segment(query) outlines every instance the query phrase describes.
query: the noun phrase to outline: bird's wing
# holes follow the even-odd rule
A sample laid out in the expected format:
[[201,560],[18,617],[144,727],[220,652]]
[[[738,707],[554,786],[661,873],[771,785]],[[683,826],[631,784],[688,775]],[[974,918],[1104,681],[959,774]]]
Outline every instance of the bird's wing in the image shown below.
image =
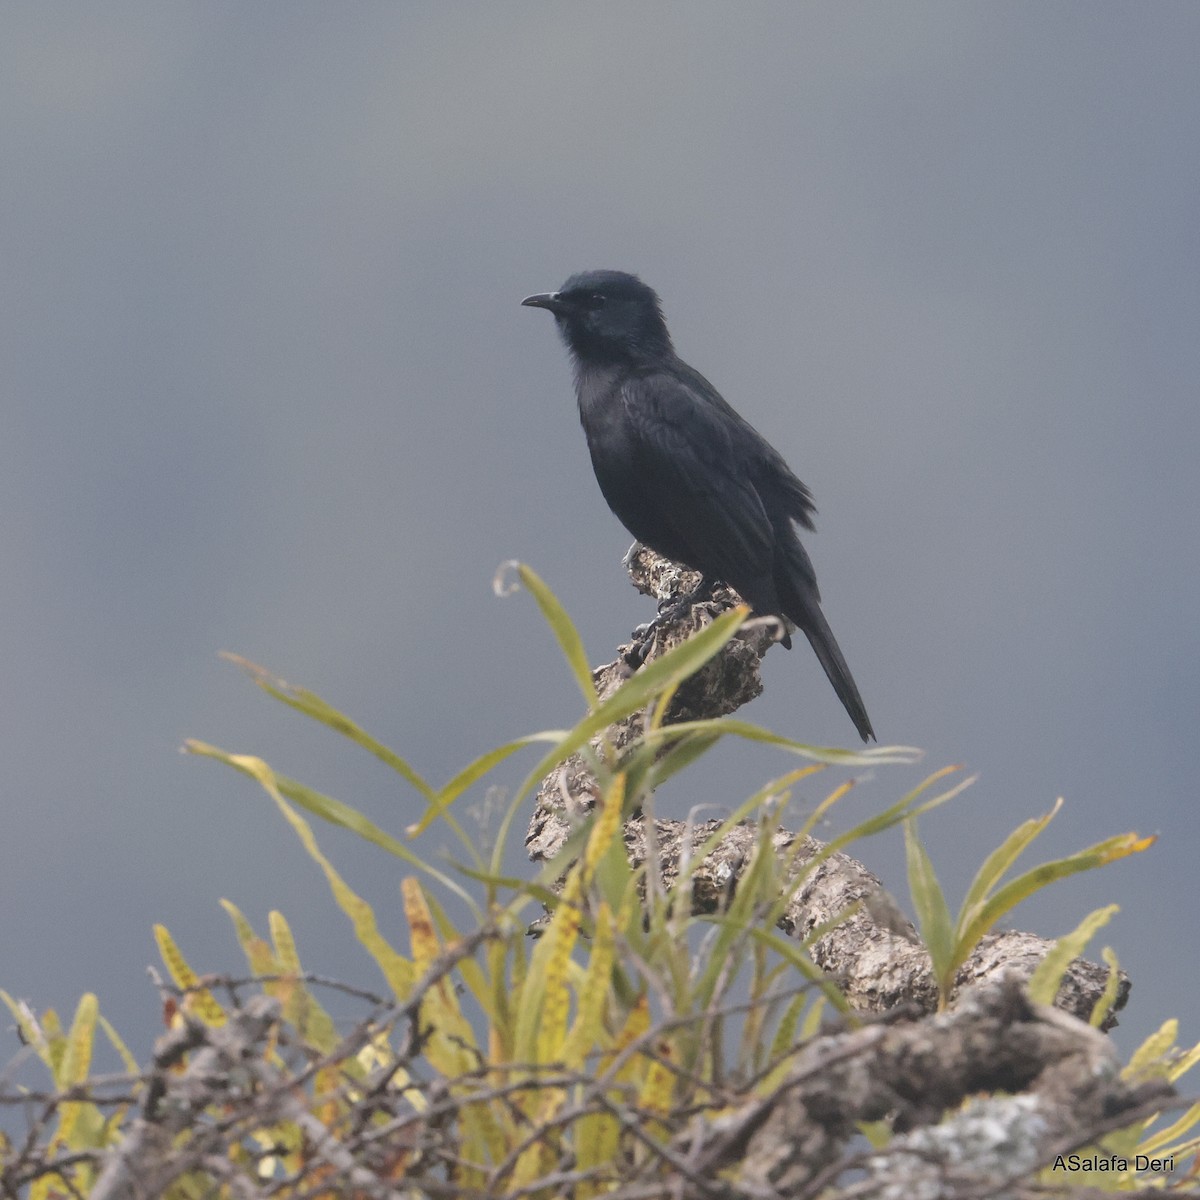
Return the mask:
[[753,603],[769,605],[772,598],[762,593],[773,572],[774,532],[753,481],[742,428],[730,420],[723,402],[716,404],[687,378],[667,371],[630,376],[624,383],[622,398],[631,435],[632,465],[644,496],[651,498],[661,523],[668,526],[685,564],[731,584]]
[[810,530],[815,528],[813,520],[816,511],[810,491],[795,475],[779,452],[724,399],[704,376],[687,364],[679,360],[677,367],[679,373],[693,390],[726,421],[732,437],[743,449],[745,460],[750,465],[751,477],[766,510],[775,517],[783,514]]

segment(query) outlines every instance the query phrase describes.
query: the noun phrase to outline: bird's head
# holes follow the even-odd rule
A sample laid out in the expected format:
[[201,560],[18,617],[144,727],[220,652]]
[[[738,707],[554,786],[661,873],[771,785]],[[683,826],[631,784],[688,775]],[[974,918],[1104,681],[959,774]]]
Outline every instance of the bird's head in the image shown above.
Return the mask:
[[532,295],[522,301],[522,305],[545,308],[554,314],[559,331],[573,355],[582,362],[620,361],[638,357],[673,352],[657,294],[634,275],[618,271],[602,270],[572,275],[557,292]]

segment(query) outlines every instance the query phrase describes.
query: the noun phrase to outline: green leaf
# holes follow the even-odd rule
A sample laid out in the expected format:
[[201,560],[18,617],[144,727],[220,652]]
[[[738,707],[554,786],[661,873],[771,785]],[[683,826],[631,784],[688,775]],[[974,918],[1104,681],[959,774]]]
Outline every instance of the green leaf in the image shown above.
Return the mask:
[[1200,1060],[1200,1042],[1188,1051],[1173,1059],[1168,1069],[1167,1078],[1173,1083],[1194,1067]]
[[290,684],[243,657],[229,652],[222,652],[220,656],[244,670],[258,686],[275,698],[362,746],[398,773],[428,799],[432,799],[433,789],[405,760],[369,734],[349,718],[310,691]]
[[[967,777],[951,788],[925,800],[920,799],[933,784],[959,768],[955,766],[948,766],[933,773],[894,804],[823,844],[822,848],[802,866],[804,873],[809,874],[846,845],[887,830],[909,817],[919,816],[951,800],[976,781],[976,776]],[[851,785],[845,783],[827,798],[802,828],[802,834],[807,835],[819,817],[831,804],[845,795]],[[801,844],[797,838],[797,851]]]
[[1177,1019],[1169,1018],[1155,1032],[1148,1036],[1134,1052],[1122,1072],[1122,1077],[1128,1081],[1144,1074],[1160,1075],[1165,1061],[1176,1044],[1179,1028]]
[[757,811],[769,800],[776,800],[782,805],[786,800],[793,784],[824,769],[823,763],[798,768],[770,782],[751,796],[723,820],[704,841],[687,855],[686,863],[681,862],[679,874],[672,890],[672,895],[682,895],[681,889],[687,886],[692,875],[725,837],[744,820]]
[[[856,1015],[834,980],[823,971],[792,941],[775,931],[755,926],[748,931],[754,939],[773,949],[785,959],[810,982],[819,988],[826,1001],[845,1017],[852,1026],[859,1024]],[[811,1025],[819,1022],[820,1006],[814,1006],[804,1024],[801,1035],[806,1038],[812,1035]]]
[[620,686],[616,691],[565,734],[561,742],[532,769],[521,793],[526,794],[559,763],[588,742],[592,737],[648,705],[661,692],[692,675],[719,651],[734,635],[749,613],[744,605],[717,617],[710,625],[654,661],[644,666]]
[[910,816],[920,816],[950,801],[975,782],[978,776],[967,777],[945,791],[923,801],[921,797],[937,781],[960,768],[949,766],[935,772],[895,803],[828,842],[818,858],[820,862],[847,844],[889,829]]
[[1159,1155],[1160,1151],[1186,1134],[1200,1122],[1200,1102],[1192,1105],[1171,1125],[1142,1140],[1137,1146],[1138,1153],[1148,1156],[1179,1157],[1197,1147],[1197,1139],[1191,1139],[1187,1149],[1181,1146],[1174,1148],[1170,1155],[1164,1154]]
[[892,1141],[894,1134],[891,1124],[886,1120],[868,1122],[864,1121],[857,1122],[858,1129],[872,1148],[878,1151],[886,1148]]
[[1004,886],[978,908],[974,917],[959,924],[966,927],[960,937],[954,965],[955,969],[965,961],[984,934],[993,928],[1000,918],[1022,901],[1055,881],[1101,866],[1146,849],[1156,840],[1153,836],[1144,838],[1129,833],[1115,836],[1065,858],[1046,863],[1023,874]]
[[1050,812],[1042,816],[1025,821],[994,851],[990,854],[977,873],[963,901],[956,933],[959,937],[1004,875],[1020,855],[1045,829],[1061,808],[1063,801],[1059,798]]
[[1104,989],[1096,1001],[1089,1018],[1089,1023],[1095,1028],[1101,1028],[1111,1012],[1119,993],[1120,977],[1119,962],[1115,953],[1110,947],[1103,947],[1102,958],[1109,968]]
[[745,868],[737,879],[727,908],[715,922],[718,926],[718,934],[707,955],[704,967],[692,991],[699,1008],[708,1009],[716,1003],[720,986],[728,986],[735,972],[731,956],[743,950],[749,933],[758,922],[757,906],[766,895],[775,896],[768,877],[774,874],[775,858],[769,830],[765,822],[760,822],[755,843]]
[[558,643],[582,693],[586,705],[590,710],[598,704],[598,698],[589,661],[578,631],[554,594],[537,574],[525,564],[512,560],[501,564],[493,580],[493,590],[500,596],[511,594],[512,586],[506,586],[505,576],[515,569],[521,583],[533,596]]
[[464,792],[480,779],[518,750],[530,745],[549,742],[556,745],[565,735],[560,731],[546,731],[518,738],[486,752],[462,769],[448,782],[430,796],[430,804],[420,819],[407,827],[406,832],[410,838],[414,838],[426,830],[438,817],[443,816],[451,804]]
[[32,1047],[52,1075],[56,1075],[57,1067],[51,1052],[51,1038],[48,1032],[41,1026],[27,1002],[16,1000],[7,992],[0,989],[0,998],[8,1008],[17,1028],[20,1040],[24,1045]]
[[[450,876],[436,869],[404,843],[388,834],[352,807],[289,778],[271,771],[274,786],[286,797],[310,813],[333,825],[346,829],[427,874],[455,893],[478,914],[478,908],[472,897]],[[194,739],[188,739],[184,744],[185,752],[215,759],[262,783],[252,764],[261,761],[249,756],[237,755]]]
[[713,623],[658,659],[640,669],[606,700],[568,731],[552,735],[534,735],[541,740],[555,740],[554,746],[530,772],[518,790],[499,830],[492,863],[493,874],[499,874],[511,821],[524,800],[553,769],[588,744],[591,739],[619,721],[646,706],[652,698],[677,680],[686,678],[717,653],[729,641],[748,615],[747,606],[740,606],[717,618]]
[[682,734],[672,743],[665,743],[666,747],[640,741],[623,759],[623,766],[630,778],[630,791],[647,793],[656,790],[671,777],[696,761],[720,740],[721,731],[706,733]]
[[98,1015],[98,1024],[121,1059],[127,1073],[132,1074],[140,1074],[140,1067],[136,1059],[123,1040],[111,1024],[103,1015]]
[[940,995],[944,1002],[954,978],[950,968],[954,955],[953,922],[931,860],[917,836],[915,818],[908,818],[904,824],[907,870],[911,895],[925,947],[930,956]]
[[648,731],[644,736],[645,743],[653,747],[688,734],[732,736],[749,741],[770,745],[821,763],[851,766],[873,766],[887,764],[910,764],[919,760],[924,753],[917,748],[902,746],[879,746],[857,750],[818,746],[797,741],[749,722],[727,717],[683,722]]
[[1119,906],[1113,904],[1092,912],[1071,932],[1059,938],[1034,971],[1026,987],[1031,999],[1037,1003],[1053,1005],[1063,978],[1072,961],[1080,955],[1099,929],[1106,925],[1119,910]]
[[785,1057],[793,1052],[799,1041],[797,1034],[799,1020],[811,996],[806,989],[793,996],[780,1019],[770,1048],[769,1061],[774,1064],[780,1063]]

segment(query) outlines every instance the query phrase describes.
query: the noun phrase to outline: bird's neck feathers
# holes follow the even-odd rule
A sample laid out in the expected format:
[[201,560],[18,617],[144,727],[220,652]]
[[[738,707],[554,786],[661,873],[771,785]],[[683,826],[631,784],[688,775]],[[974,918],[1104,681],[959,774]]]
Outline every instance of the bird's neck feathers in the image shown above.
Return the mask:
[[603,406],[619,389],[619,381],[629,367],[619,362],[599,361],[592,357],[583,357],[572,349],[570,356],[574,386],[581,416],[586,422],[588,414],[598,406]]
[[617,331],[596,332],[568,320],[558,320],[559,332],[570,354],[577,373],[594,368],[615,368],[632,366],[639,363],[674,358],[674,350],[668,330],[661,317],[655,321],[643,320]]

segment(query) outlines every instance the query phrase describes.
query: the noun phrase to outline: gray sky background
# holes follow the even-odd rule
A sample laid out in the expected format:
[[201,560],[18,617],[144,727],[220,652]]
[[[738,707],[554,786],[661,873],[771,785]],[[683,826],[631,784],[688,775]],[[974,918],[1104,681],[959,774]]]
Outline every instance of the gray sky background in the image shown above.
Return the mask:
[[[559,592],[598,663],[653,608],[629,588],[619,561],[629,541],[595,488],[552,320],[518,301],[591,266],[635,270],[660,291],[678,348],[773,442],[817,495],[820,533],[809,540],[829,614],[883,741],[925,747],[923,769],[883,768],[847,801],[837,827],[879,810],[931,769],[955,761],[982,773],[978,785],[922,828],[954,904],[985,855],[1019,822],[1067,799],[1034,856],[1055,857],[1129,828],[1162,835],[1153,851],[1056,889],[1018,911],[1013,923],[1053,937],[1113,899],[1123,910],[1105,934],[1136,982],[1121,1036],[1126,1047],[1173,1014],[1200,1038],[1195,862],[1200,829],[1191,745],[1200,697],[1200,558],[1197,554],[1200,342],[1200,6],[1188,3],[622,4],[44,4],[8,4],[0,50],[0,337],[5,385],[0,443],[0,912],[0,987],[69,1013],[87,988],[144,1059],[157,1029],[152,921],[165,922],[199,970],[239,970],[243,961],[218,898],[233,898],[262,930],[272,906],[290,917],[308,968],[373,986],[379,982],[312,864],[262,793],[241,776],[176,752],[187,735],[257,754],[399,831],[420,807],[379,764],[262,695],[215,654],[231,648],[323,694],[439,782],[491,744],[577,718],[579,698],[529,597],[495,599],[489,581],[501,559],[525,559]],[[772,652],[751,719],[812,742],[849,745],[854,733],[807,647]],[[663,803],[736,802],[791,764],[782,756],[730,745]],[[398,864],[326,829],[321,842],[399,940]],[[907,898],[900,838],[858,848],[894,892]]]

